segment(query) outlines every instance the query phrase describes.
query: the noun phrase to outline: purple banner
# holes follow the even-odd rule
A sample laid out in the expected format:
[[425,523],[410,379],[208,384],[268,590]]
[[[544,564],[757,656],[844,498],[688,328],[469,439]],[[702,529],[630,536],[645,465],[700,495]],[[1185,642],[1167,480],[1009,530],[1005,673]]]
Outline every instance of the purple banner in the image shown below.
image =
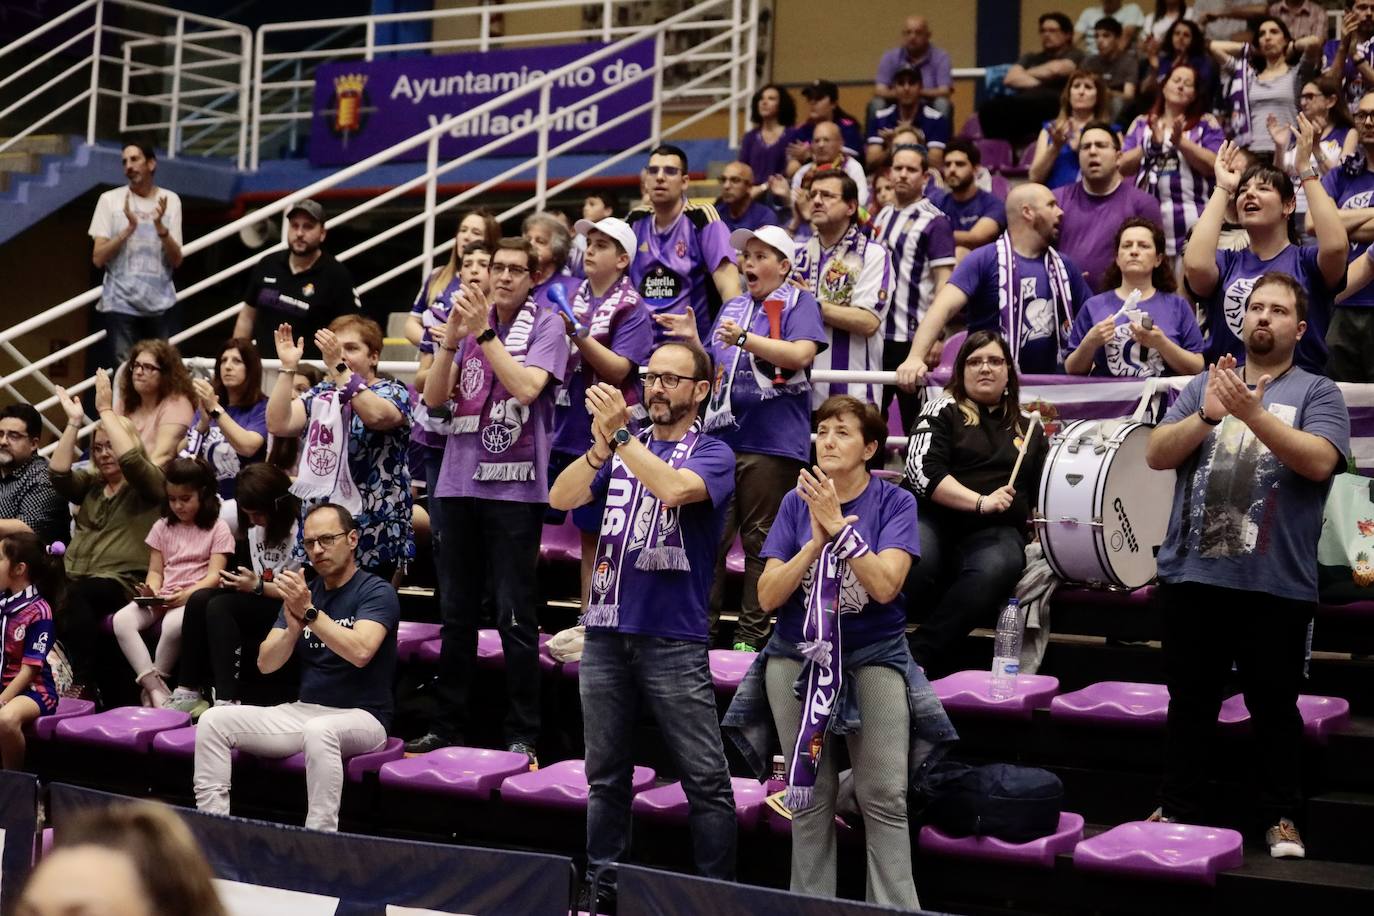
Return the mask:
[[[312,166],[349,165],[409,138],[441,122],[447,116],[461,114],[606,47],[601,42],[436,56],[325,64],[316,71],[310,150]],[[556,82],[550,93],[550,108],[554,113],[606,88],[629,82],[653,66],[655,40],[645,39],[575,70]],[[455,124],[440,140],[440,158],[452,159],[535,123],[539,114],[539,91],[532,90],[508,105]],[[651,99],[653,79],[643,78],[603,98],[558,117],[548,143],[552,147],[582,135]],[[591,138],[575,148],[576,153],[615,152],[647,139],[651,127],[648,110]],[[533,131],[501,147],[496,156],[528,156],[537,152],[538,134]],[[396,160],[424,160],[427,148],[422,144]]]

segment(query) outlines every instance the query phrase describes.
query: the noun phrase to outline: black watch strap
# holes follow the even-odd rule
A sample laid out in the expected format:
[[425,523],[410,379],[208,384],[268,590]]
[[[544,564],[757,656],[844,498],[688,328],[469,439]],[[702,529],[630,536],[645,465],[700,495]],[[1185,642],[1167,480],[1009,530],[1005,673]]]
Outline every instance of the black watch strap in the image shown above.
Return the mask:
[[480,345],[485,343],[497,336],[495,329],[490,327],[479,334],[476,338],[476,342]]
[[303,615],[303,621],[307,624],[313,623],[318,617],[320,612],[318,608],[312,605],[306,609]]
[[1197,412],[1197,416],[1206,424],[1210,426],[1218,426],[1222,421],[1221,419],[1212,419],[1205,414],[1205,409],[1200,406]]

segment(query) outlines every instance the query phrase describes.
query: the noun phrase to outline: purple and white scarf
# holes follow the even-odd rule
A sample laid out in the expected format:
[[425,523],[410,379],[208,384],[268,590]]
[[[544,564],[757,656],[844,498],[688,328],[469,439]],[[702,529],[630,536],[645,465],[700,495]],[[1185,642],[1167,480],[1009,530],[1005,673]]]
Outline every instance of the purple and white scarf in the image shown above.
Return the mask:
[[[582,626],[618,628],[621,576],[628,552],[638,550],[634,568],[643,571],[690,571],[690,565],[683,542],[678,507],[667,507],[634,475],[617,454],[613,456],[601,532],[597,545],[591,580],[591,593],[588,608],[579,622]],[[692,454],[701,434],[701,422],[696,421],[667,457],[668,466],[680,469]],[[647,445],[651,429],[640,435]]]
[[[1017,258],[1012,246],[1010,232],[1004,232],[996,242],[998,278],[998,309],[1003,332],[1011,350],[1013,362],[1018,363],[1025,317],[1017,268]],[[1054,248],[1046,248],[1044,263],[1053,300],[1058,359],[1061,364],[1065,358],[1067,330],[1071,324],[1073,314],[1071,289],[1069,274],[1062,258]]]
[[812,582],[802,626],[802,641],[796,647],[805,660],[802,675],[805,683],[801,718],[793,751],[784,803],[791,812],[801,811],[811,805],[820,761],[830,721],[843,680],[840,597],[848,569],[848,561],[868,554],[872,549],[852,525],[847,525],[832,541],[826,544],[812,569]]
[[330,389],[317,391],[313,398],[296,479],[289,491],[303,500],[326,500],[342,506],[355,516],[362,511],[362,501],[348,466],[348,448],[352,414],[346,403],[362,385],[351,382],[344,390]]
[[1234,61],[1233,73],[1227,91],[1227,101],[1230,106],[1229,132],[1234,143],[1239,146],[1248,147],[1252,140],[1252,129],[1249,93],[1252,80],[1257,78],[1250,60],[1251,45],[1247,43]]
[[[733,387],[741,357],[747,352],[743,348],[713,339],[710,350],[716,370],[712,393],[707,405],[704,427],[708,432],[737,425],[732,404]],[[726,319],[732,319],[744,330],[753,332],[753,324],[756,314],[763,310],[763,301],[783,301],[780,325],[785,325],[788,313],[796,306],[802,290],[785,281],[762,301],[757,301],[747,294],[734,298],[724,305],[716,321],[717,327]],[[754,383],[762,401],[788,394],[808,394],[811,386],[805,369],[791,370],[783,369],[784,381],[782,385],[775,384],[775,367],[755,354],[747,353]]]
[[[588,336],[607,348],[611,348],[612,330],[624,312],[638,308],[642,301],[628,274],[623,274],[621,278],[608,292],[606,297],[594,307],[590,281],[584,281],[575,293],[571,306],[576,322],[587,329]],[[626,401],[632,419],[641,420],[647,415],[640,401],[637,374],[632,372],[620,389]],[[574,345],[570,350],[568,370],[565,374],[565,380],[584,369],[580,351]],[[567,380],[559,388],[556,395],[556,406],[571,407]]]
[[[470,335],[463,340],[459,358],[460,369],[450,431],[454,435],[479,434],[478,445],[483,453],[472,479],[479,481],[530,481],[536,477],[534,431],[529,423],[530,409],[510,393],[495,375],[490,363],[474,336]],[[523,367],[539,307],[529,298],[520,308],[502,342],[515,362]],[[490,317],[494,326],[497,317],[494,307]]]

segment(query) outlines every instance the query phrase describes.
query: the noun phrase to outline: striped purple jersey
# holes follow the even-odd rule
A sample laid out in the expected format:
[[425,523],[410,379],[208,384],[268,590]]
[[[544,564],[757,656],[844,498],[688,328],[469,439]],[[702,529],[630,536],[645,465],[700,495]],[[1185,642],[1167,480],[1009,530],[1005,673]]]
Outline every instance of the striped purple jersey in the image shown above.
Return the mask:
[[873,237],[882,242],[890,253],[895,271],[891,306],[882,330],[885,341],[908,342],[913,338],[917,324],[929,307],[937,291],[934,270],[953,266],[955,249],[951,224],[947,216],[929,200],[923,198],[901,208],[891,205],[884,207],[874,220]]
[[[1202,171],[1195,168],[1173,143],[1159,144],[1153,137],[1147,116],[1142,115],[1133,122],[1123,143],[1123,152],[1139,148],[1143,149],[1143,157],[1137,177],[1137,186],[1160,201],[1166,240],[1166,253],[1170,256],[1180,255],[1188,231],[1199,219],[1212,192],[1214,180],[1211,170]],[[1225,132],[1212,115],[1204,115],[1186,134],[1188,139],[1215,153],[1225,139]]]
[[[796,245],[793,274],[795,282],[809,290],[822,305],[855,307],[871,312],[878,318],[879,325],[873,334],[865,336],[825,324],[829,345],[817,355],[812,368],[877,372],[882,370],[883,337],[880,331],[891,300],[892,272],[889,254],[883,245],[868,238],[860,228],[852,224],[844,236],[830,249],[823,248],[818,235]],[[811,407],[816,410],[829,396],[847,394],[876,405],[882,388],[877,384],[813,382]]]

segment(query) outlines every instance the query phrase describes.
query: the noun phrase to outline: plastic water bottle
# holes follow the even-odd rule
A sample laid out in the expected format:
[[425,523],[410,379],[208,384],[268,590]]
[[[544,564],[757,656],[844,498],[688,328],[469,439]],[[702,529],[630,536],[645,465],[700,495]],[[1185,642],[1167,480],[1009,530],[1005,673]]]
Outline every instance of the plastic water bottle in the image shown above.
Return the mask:
[[989,689],[989,695],[994,699],[1006,699],[1014,695],[1019,667],[1019,658],[1022,641],[1022,624],[1018,598],[1011,598],[999,616],[996,634]]

